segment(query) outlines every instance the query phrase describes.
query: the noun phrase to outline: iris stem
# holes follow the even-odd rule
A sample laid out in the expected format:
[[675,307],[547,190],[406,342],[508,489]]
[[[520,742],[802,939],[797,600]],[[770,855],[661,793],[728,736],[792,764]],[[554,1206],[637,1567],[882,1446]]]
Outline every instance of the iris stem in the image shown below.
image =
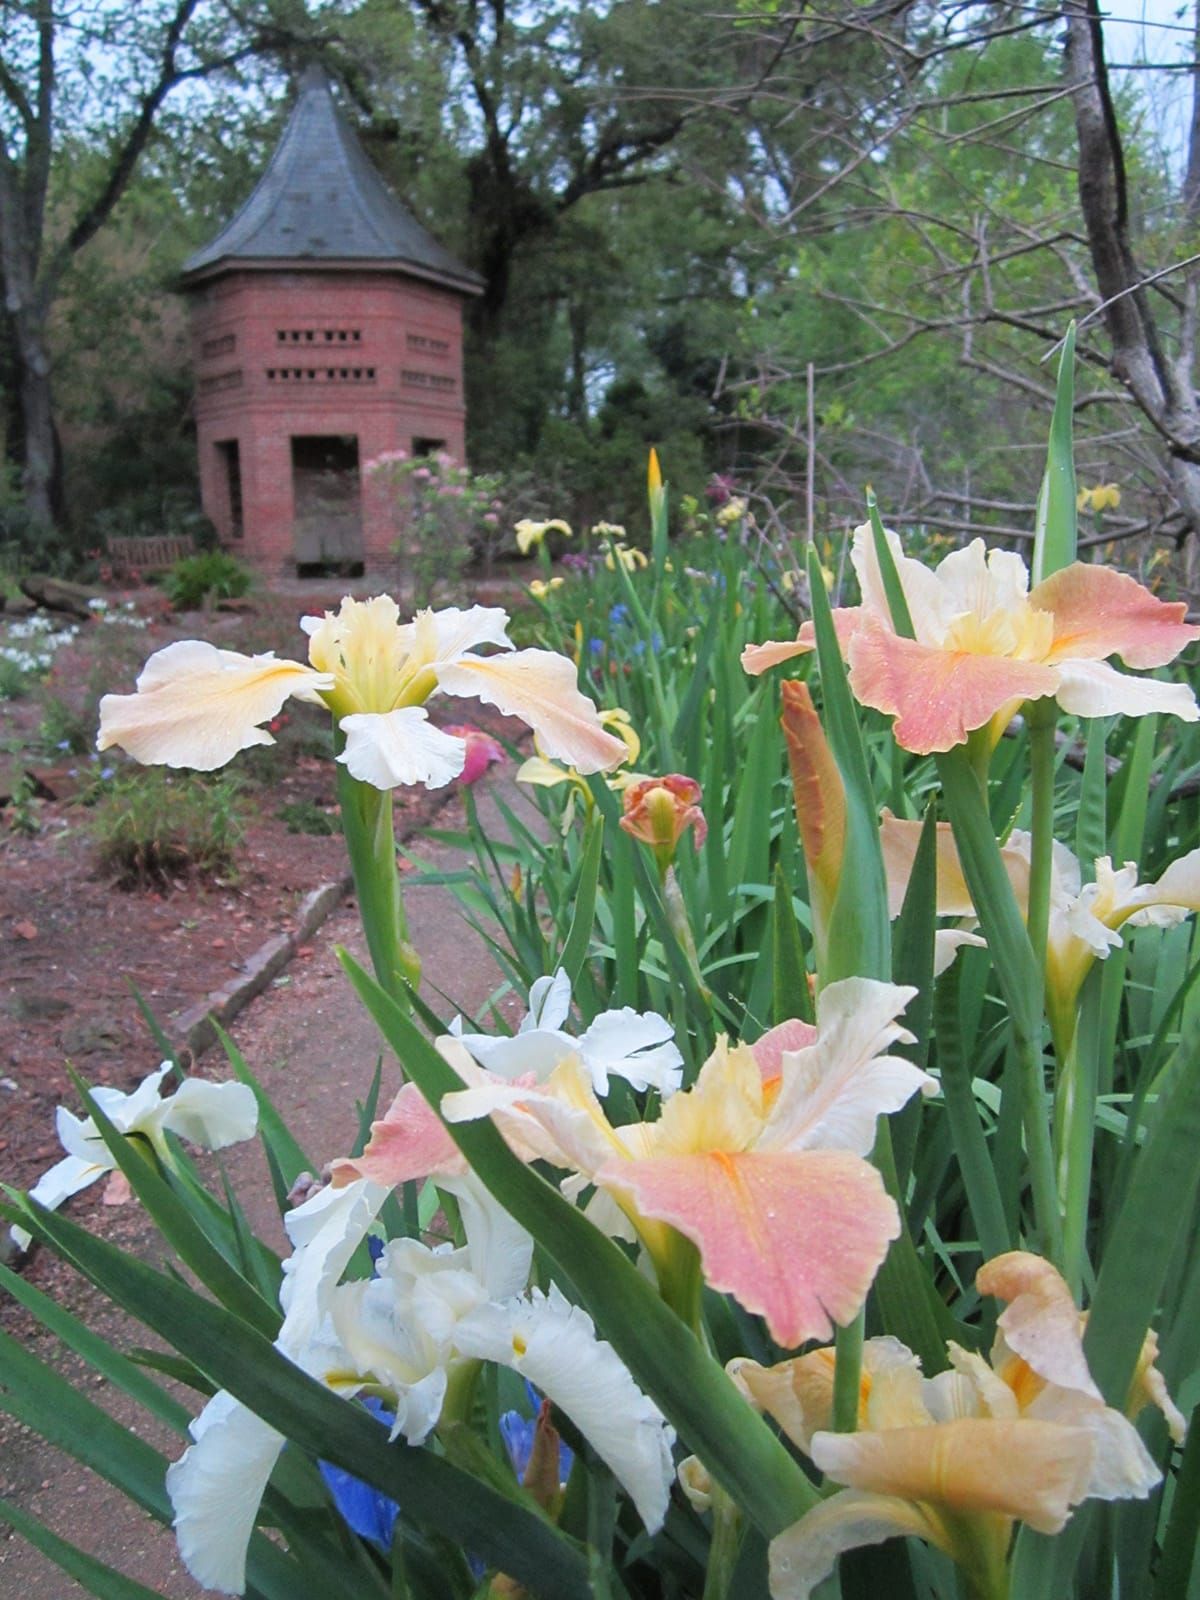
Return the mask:
[[1053,861],[1056,760],[1055,749],[1055,702],[1050,697],[1030,704],[1027,716],[1030,738],[1032,794],[1032,816],[1029,893],[1027,923],[1030,941],[1039,971],[1044,974],[1046,965],[1051,876]]
[[858,1428],[865,1315],[865,1306],[848,1325],[838,1328],[836,1333],[832,1431],[841,1432],[854,1432]]
[[1082,1291],[1094,1149],[1095,1109],[1099,1055],[1098,1014],[1102,974],[1095,971],[1085,988],[1074,1030],[1060,1057],[1061,1065],[1056,1094],[1056,1131],[1060,1199],[1064,1221],[1064,1275],[1077,1301]]
[[713,1483],[711,1508],[713,1527],[705,1575],[703,1600],[729,1600],[731,1584],[741,1543],[742,1519],[738,1507],[719,1485]]
[[[353,778],[340,761],[337,765],[337,789],[342,822],[365,936],[377,979],[389,996],[407,1008],[409,987],[416,989],[420,979],[420,958],[409,940],[397,866],[391,794]],[[334,740],[341,744],[340,734]]]

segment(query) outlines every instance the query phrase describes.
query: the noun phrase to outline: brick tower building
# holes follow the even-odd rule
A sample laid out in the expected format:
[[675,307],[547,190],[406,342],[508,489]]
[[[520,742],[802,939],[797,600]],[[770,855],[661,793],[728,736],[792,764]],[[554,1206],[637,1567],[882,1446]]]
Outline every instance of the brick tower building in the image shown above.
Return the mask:
[[284,134],[255,190],[240,211],[184,268],[182,286],[191,301],[201,496],[224,547],[269,574],[378,569],[386,565],[394,530],[383,495],[363,492],[362,467],[385,450],[465,456],[462,368],[463,298],[479,293],[482,281],[445,251],[391,195],[336,107],[324,72],[310,67]]

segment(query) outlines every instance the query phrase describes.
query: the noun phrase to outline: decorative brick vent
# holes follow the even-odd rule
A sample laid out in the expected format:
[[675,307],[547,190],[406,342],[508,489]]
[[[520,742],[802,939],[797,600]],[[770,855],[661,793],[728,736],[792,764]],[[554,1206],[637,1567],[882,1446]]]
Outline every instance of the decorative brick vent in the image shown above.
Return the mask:
[[317,368],[282,367],[265,369],[269,383],[374,383],[376,379],[376,369],[372,367],[323,367]]
[[201,377],[198,381],[198,392],[203,395],[226,390],[237,389],[243,385],[243,374],[241,369],[234,369],[223,373]]
[[232,352],[236,346],[236,335],[230,332],[219,336],[210,338],[203,341],[201,349],[202,358],[211,358]]
[[437,356],[445,356],[450,353],[451,345],[449,340],[424,335],[408,331],[406,338],[407,348],[411,351],[416,351]]
[[408,387],[436,390],[442,392],[452,392],[457,388],[456,380],[448,375],[429,373],[424,371],[404,369],[401,374],[403,384]]
[[305,329],[279,329],[276,333],[277,342],[281,344],[322,343],[328,344],[339,343],[360,343],[362,339],[362,329],[352,329],[309,328]]

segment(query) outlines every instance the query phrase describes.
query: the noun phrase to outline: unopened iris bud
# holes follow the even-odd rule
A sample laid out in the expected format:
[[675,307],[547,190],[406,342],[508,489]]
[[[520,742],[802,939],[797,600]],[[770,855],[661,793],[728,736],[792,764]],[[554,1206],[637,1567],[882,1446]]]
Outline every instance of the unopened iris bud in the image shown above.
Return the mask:
[[695,843],[698,849],[707,836],[707,824],[700,806],[702,791],[696,780],[681,774],[670,774],[660,778],[648,778],[630,786],[623,795],[624,812],[619,825],[630,835],[652,848],[661,874],[665,874],[673,861],[679,841],[689,826],[695,830]]

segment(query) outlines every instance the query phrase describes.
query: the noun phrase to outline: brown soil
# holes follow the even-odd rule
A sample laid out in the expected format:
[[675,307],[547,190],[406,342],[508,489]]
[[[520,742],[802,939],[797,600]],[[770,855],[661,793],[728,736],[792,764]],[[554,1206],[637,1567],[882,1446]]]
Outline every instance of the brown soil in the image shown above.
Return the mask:
[[[128,987],[132,979],[163,1025],[232,978],[261,943],[287,929],[304,894],[346,869],[342,839],[289,833],[275,813],[289,800],[333,809],[331,763],[304,754],[306,734],[290,727],[283,736],[295,746],[249,793],[248,819],[234,878],[220,883],[173,882],[161,889],[127,893],[98,871],[88,837],[86,808],[66,798],[36,802],[37,834],[5,833],[0,812],[0,1179],[25,1188],[62,1154],[54,1133],[54,1107],[76,1102],[65,1071],[69,1061],[88,1082],[131,1089],[160,1059]],[[349,995],[334,951],[340,942],[364,955],[352,902],[335,914],[230,1031],[317,1164],[347,1149],[355,1127],[354,1100],[365,1092],[380,1045],[373,1025]],[[171,1600],[192,1600],[201,1593],[180,1569],[172,1539],[104,1484],[0,1413],[0,1491],[71,1539]],[[414,936],[430,974],[446,974],[442,986],[472,1010],[482,1005],[500,978],[482,942],[466,928],[448,891],[430,888],[408,896]],[[295,653],[295,618],[307,606],[288,596],[253,615],[162,622],[127,643],[110,686],[127,689],[144,657],[172,638],[205,635],[227,647]],[[0,1294],[0,1328],[55,1364],[114,1415],[174,1458],[182,1441],[146,1426],[144,1415],[56,1346],[29,1315]],[[120,1345],[146,1343],[146,1332],[133,1326],[48,1252],[35,1250],[22,1275]],[[0,1600],[62,1600],[84,1592],[0,1524]],[[137,1205],[107,1206],[101,1182],[70,1202],[70,1215],[113,1242],[160,1262],[162,1245]],[[227,1167],[256,1229],[279,1248],[282,1237],[260,1151],[251,1144],[231,1151]],[[57,779],[35,744],[39,703],[0,702],[0,751],[68,788],[60,757]],[[57,666],[51,690],[78,705],[108,638],[87,632]],[[416,831],[448,803],[443,826],[462,826],[461,802],[452,791],[396,795],[398,836]],[[523,729],[479,705],[434,705],[444,721],[468,720],[510,741]],[[228,1075],[219,1050],[204,1059],[205,1074]],[[440,847],[429,847],[441,867],[463,864]],[[399,1081],[394,1062],[386,1074],[385,1095]]]

